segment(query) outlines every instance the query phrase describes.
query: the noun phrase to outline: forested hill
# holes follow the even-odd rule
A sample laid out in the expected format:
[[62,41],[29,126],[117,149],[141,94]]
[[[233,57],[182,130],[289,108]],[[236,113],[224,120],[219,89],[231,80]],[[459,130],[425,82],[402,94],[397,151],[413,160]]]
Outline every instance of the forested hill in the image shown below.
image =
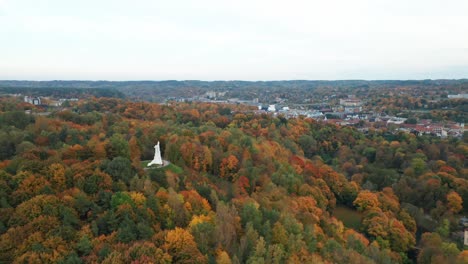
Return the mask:
[[[468,137],[446,139],[402,133],[388,137],[378,130],[364,134],[353,128],[318,122],[307,118],[293,118],[253,113],[248,106],[204,103],[174,103],[162,104],[128,101],[112,98],[94,98],[78,101],[47,115],[26,114],[24,110],[36,107],[14,97],[0,98],[0,263],[328,263],[468,263],[468,252],[463,246],[459,219],[468,213]],[[163,158],[173,163],[167,167],[145,169],[145,161],[152,159],[154,152],[153,145],[160,140]]]
[[[292,102],[297,102],[304,98],[305,93],[311,96],[314,89],[321,88],[329,91],[335,89],[343,90],[356,89],[370,89],[404,87],[432,88],[447,89],[453,88],[457,91],[462,91],[468,87],[468,80],[464,79],[460,80],[381,80],[377,81],[355,80],[344,80],[330,81],[318,80],[314,81],[308,80],[262,81],[201,81],[195,80],[177,81],[173,80],[163,81],[0,81],[0,92],[8,91],[10,93],[26,91],[29,92],[38,92],[30,88],[62,89],[67,88],[81,89],[85,88],[96,93],[103,93],[107,96],[121,97],[123,94],[129,98],[141,100],[162,101],[167,98],[176,97],[186,97],[199,96],[209,91],[226,91],[230,92],[230,97],[237,97],[245,99],[251,99],[257,97],[264,98],[273,93],[276,97],[288,94]],[[121,94],[111,94],[118,90]]]
[[0,94],[22,94],[32,96],[43,96],[59,98],[81,98],[89,96],[102,97],[107,97],[124,98],[125,96],[123,93],[113,87],[100,87],[97,85],[78,85],[82,82],[68,81],[35,82],[33,81],[0,81]]

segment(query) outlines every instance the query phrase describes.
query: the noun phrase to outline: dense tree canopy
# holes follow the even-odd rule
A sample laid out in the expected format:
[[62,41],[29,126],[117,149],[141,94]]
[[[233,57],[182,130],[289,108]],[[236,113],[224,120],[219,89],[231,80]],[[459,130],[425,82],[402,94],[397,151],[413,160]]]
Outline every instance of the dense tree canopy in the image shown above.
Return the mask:
[[[384,133],[374,131],[364,134],[356,130],[318,122],[303,117],[290,119],[255,113],[247,106],[200,103],[153,104],[106,98],[92,98],[74,103],[68,108],[43,117],[24,114],[24,107],[18,104],[13,110],[8,100],[0,100],[0,205],[0,262],[29,262],[34,261],[68,263],[296,263],[431,263],[435,261],[462,263],[467,259],[467,252],[453,233],[460,230],[458,219],[468,211],[467,139],[442,139],[401,133],[389,139]],[[146,169],[143,161],[152,159],[154,143],[161,142],[162,157],[171,162],[167,167]],[[344,208],[358,215],[358,228],[352,226],[335,212]]]

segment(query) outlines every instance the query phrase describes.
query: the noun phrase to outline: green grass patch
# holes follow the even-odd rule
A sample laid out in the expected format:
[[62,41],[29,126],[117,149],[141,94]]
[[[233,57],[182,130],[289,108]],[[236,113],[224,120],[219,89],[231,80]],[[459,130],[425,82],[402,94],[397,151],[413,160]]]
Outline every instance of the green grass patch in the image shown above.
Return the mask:
[[159,166],[154,165],[150,167],[146,166],[152,161],[150,160],[144,160],[146,161],[141,161],[141,164],[142,168],[147,169],[160,169],[164,171],[169,170],[177,174],[181,174],[183,173],[183,169],[180,167],[171,163],[166,166],[162,167],[157,167]]
[[168,165],[164,168],[171,171],[177,174],[181,174],[183,173],[183,169],[180,167],[171,163],[171,164]]
[[142,168],[147,168],[147,165],[152,161],[148,160],[144,160],[146,161],[141,161],[141,164]]
[[341,205],[337,205],[333,212],[333,216],[342,221],[345,226],[356,230],[359,231],[361,227],[362,217],[363,219],[362,213],[359,212],[348,207]]

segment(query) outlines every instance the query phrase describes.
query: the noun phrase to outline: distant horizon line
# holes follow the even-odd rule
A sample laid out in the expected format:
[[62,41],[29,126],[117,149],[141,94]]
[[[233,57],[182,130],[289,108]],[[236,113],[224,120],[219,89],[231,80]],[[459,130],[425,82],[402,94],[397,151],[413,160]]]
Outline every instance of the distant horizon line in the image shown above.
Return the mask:
[[217,79],[213,80],[199,79],[162,79],[158,80],[144,79],[139,79],[131,80],[133,79],[122,80],[100,79],[50,79],[46,80],[22,79],[0,79],[0,82],[57,82],[61,81],[66,82],[72,82],[76,81],[81,82],[166,82],[173,81],[182,82],[189,81],[212,82],[233,82],[237,81],[246,82],[270,82],[293,81],[323,81],[327,82],[340,81],[370,81],[368,82],[377,81],[462,81],[467,80],[468,82],[468,77],[464,78],[439,78],[433,79],[429,78],[423,79],[268,79],[260,80],[232,79]]

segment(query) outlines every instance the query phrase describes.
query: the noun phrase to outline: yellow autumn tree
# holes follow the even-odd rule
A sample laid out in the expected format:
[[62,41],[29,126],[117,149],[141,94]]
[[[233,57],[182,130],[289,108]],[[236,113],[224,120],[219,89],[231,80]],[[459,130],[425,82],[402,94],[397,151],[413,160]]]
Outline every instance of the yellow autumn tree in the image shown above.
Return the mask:
[[166,251],[173,257],[173,263],[206,263],[207,261],[206,257],[202,255],[198,249],[195,241],[193,236],[189,232],[184,229],[176,227],[174,230],[170,230],[167,234],[165,238],[165,242],[163,246]]
[[447,204],[450,211],[454,213],[457,213],[462,209],[462,205],[463,201],[461,197],[457,192],[453,191],[449,193],[448,193],[446,197],[447,199]]
[[376,208],[380,206],[380,203],[377,195],[367,190],[362,190],[358,195],[354,202],[353,201],[354,206],[356,206],[359,211],[364,211],[368,209]]

